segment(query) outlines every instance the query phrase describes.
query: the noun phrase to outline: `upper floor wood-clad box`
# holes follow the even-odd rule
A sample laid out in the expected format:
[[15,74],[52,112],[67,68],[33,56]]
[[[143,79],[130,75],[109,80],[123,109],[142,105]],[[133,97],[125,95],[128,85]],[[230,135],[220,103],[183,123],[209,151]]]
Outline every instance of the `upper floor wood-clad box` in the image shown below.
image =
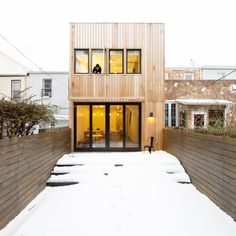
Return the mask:
[[[140,100],[149,99],[147,100],[159,99],[160,90],[162,90],[164,73],[164,25],[152,23],[72,23],[71,28],[70,72],[70,100],[86,98],[103,98],[118,100],[123,98]],[[100,64],[102,71],[98,74],[94,74],[93,69],[96,64]]]

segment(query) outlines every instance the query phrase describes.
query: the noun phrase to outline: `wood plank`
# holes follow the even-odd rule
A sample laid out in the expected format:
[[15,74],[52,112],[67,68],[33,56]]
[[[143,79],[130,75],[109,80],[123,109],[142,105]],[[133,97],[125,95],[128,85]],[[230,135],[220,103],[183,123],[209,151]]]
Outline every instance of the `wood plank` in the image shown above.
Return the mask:
[[209,135],[190,133],[172,130],[164,130],[164,149],[175,156],[179,159],[189,175],[194,185],[211,199],[226,212],[236,219],[236,161],[236,151],[235,149],[236,139],[228,139],[220,137],[216,137]]
[[[163,89],[164,83],[164,59],[165,55],[164,46],[164,24],[152,23],[113,23],[100,23],[96,24],[90,23],[72,23],[70,29],[70,69],[69,92],[69,97],[71,105],[71,110],[70,122],[72,129],[72,136],[74,135],[73,118],[73,103],[78,101],[83,102],[93,102],[97,101],[110,102],[125,102],[140,101],[145,108],[145,115],[142,116],[142,127],[146,126],[148,114],[153,111],[151,107],[154,107],[155,116],[158,122],[155,123],[154,133],[158,142],[158,148],[161,148],[163,143],[162,130],[164,126],[164,107],[163,109],[164,97]],[[112,75],[108,73],[108,64],[107,62],[105,74],[98,75],[90,74],[85,75],[79,74],[74,74],[74,48],[99,48],[99,46],[106,49],[117,48],[125,49],[134,48],[142,50],[141,61],[141,75],[136,75],[126,74],[126,63],[124,63],[124,74],[120,74]],[[142,144],[151,134],[149,130],[142,129]],[[108,55],[106,55],[106,61],[109,62]],[[127,57],[124,54],[124,59]]]
[[4,226],[13,218],[45,187],[46,181],[50,175],[50,173],[58,159],[64,154],[70,151],[70,132],[68,128],[59,132],[51,132],[50,135],[43,133],[32,138],[25,137],[19,140],[15,139],[14,142],[20,152],[15,153],[16,148],[13,148],[13,144],[9,146],[13,149],[13,154],[10,154],[6,145],[4,145],[4,151],[9,154],[8,158],[1,162],[5,167],[0,176],[0,227]]

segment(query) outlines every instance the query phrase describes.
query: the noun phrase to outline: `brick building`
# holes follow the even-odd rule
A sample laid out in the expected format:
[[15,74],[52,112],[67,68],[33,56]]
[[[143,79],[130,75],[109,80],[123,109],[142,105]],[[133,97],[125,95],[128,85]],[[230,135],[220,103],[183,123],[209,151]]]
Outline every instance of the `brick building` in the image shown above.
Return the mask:
[[210,66],[203,66],[205,67],[193,68],[166,68],[165,85],[165,126],[184,126],[188,128],[205,127],[217,125],[218,126],[231,126],[235,125],[236,121],[236,67]]

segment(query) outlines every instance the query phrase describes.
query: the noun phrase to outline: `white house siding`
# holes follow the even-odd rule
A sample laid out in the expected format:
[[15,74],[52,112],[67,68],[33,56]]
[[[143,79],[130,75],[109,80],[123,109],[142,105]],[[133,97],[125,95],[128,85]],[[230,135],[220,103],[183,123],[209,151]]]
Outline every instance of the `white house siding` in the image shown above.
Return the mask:
[[0,98],[5,97],[3,96],[10,97],[11,97],[11,84],[12,82],[10,81],[16,80],[20,80],[21,82],[21,91],[25,89],[26,87],[26,80],[27,76],[26,75],[24,76],[4,76],[4,77],[0,75]]
[[209,66],[211,67],[202,67],[201,70],[201,79],[206,80],[215,80],[219,79],[226,74],[227,76],[222,80],[236,80],[236,71],[230,74],[230,75],[227,75],[228,73],[233,72],[231,71],[236,70],[236,66],[229,67],[229,66],[211,66],[213,67]]
[[4,96],[11,97],[11,81],[14,80],[20,80],[21,82],[21,90],[24,90],[26,87],[26,83],[27,71],[30,70],[13,59],[4,54],[0,52],[0,98],[2,98]]
[[[28,96],[35,96],[32,98],[38,100],[43,104],[55,106],[55,116],[57,121],[55,125],[57,127],[62,127],[67,126],[69,125],[68,120],[69,115],[68,106],[69,105],[68,100],[68,83],[69,73],[67,72],[30,72],[29,74],[27,87],[28,86],[29,87]],[[52,81],[52,96],[50,97],[42,97],[41,95],[41,91],[43,88],[43,80],[45,79],[51,79]],[[46,125],[46,127],[50,126],[51,125]]]

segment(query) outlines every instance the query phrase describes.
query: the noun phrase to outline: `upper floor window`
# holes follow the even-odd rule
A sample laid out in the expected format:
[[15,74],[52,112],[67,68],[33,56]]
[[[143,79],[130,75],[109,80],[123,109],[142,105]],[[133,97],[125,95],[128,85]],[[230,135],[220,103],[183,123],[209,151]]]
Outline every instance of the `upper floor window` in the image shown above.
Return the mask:
[[236,84],[232,84],[231,86],[231,90],[232,92],[236,92]]
[[[75,66],[74,73],[77,74],[117,74],[141,74],[141,49],[75,49],[74,54],[75,61],[74,62],[74,68]],[[124,63],[124,58],[126,58],[126,65]],[[124,69],[126,67],[126,72]]]
[[225,110],[223,109],[209,109],[209,126],[218,127],[224,127],[224,116]]
[[105,71],[105,50],[103,49],[92,49],[92,73],[104,73]]
[[18,98],[20,97],[21,85],[21,81],[19,80],[12,80],[11,83],[11,94],[12,98]]
[[140,74],[141,72],[141,50],[139,49],[127,49],[127,74]]
[[50,79],[43,79],[43,84],[42,93],[42,97],[51,97],[52,95],[52,80]]
[[187,80],[194,80],[194,73],[184,73],[184,79]]
[[89,50],[87,49],[76,49],[75,52],[75,73],[80,73],[85,74],[89,73]]
[[109,50],[109,73],[112,74],[123,74],[123,50],[121,49],[111,49],[113,50]]

